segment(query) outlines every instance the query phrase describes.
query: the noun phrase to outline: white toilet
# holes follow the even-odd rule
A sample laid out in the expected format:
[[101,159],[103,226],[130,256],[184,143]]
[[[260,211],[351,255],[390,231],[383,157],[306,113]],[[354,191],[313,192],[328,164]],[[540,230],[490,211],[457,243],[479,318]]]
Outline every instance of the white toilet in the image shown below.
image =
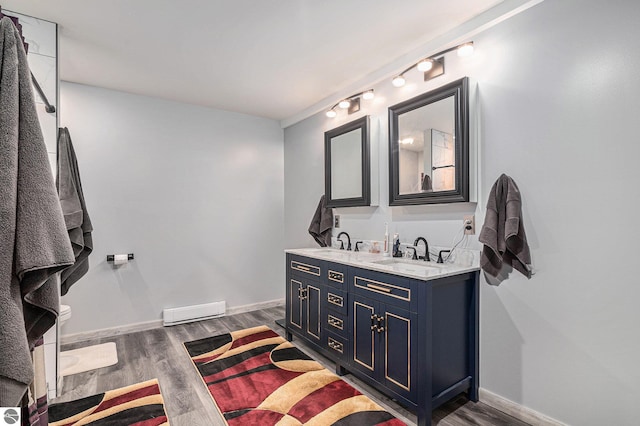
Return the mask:
[[60,306],[60,310],[58,319],[60,327],[62,327],[66,321],[70,318],[71,318],[71,307],[68,305],[61,304]]

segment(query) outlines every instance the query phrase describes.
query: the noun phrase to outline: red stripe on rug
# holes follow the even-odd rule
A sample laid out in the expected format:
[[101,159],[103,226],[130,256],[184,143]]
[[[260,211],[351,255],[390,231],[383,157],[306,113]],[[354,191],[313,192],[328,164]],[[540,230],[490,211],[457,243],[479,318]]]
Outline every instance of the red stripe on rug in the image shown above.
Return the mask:
[[342,380],[337,380],[311,393],[302,399],[291,408],[288,413],[304,424],[313,417],[338,402],[354,396],[361,395],[361,393],[350,385]]
[[145,420],[129,425],[130,426],[158,426],[168,422],[166,415],[152,419]]
[[230,349],[234,349],[241,346],[257,341],[271,338],[280,336],[272,330],[265,331],[245,336],[237,340],[234,340]]
[[248,371],[254,368],[270,364],[271,362],[270,356],[270,352],[267,352],[248,359],[242,362],[217,373],[207,376],[203,377],[205,383],[215,381],[238,374],[244,372]]
[[148,396],[160,394],[160,390],[158,384],[154,384],[140,389],[137,389],[109,400],[103,400],[97,407],[94,413],[97,413],[116,406],[138,399]]
[[250,425],[273,426],[279,422],[284,416],[283,414],[271,411],[261,410],[252,410],[242,415],[228,420],[227,419],[228,426],[245,426]]
[[245,409],[250,409],[259,406],[261,402],[282,385],[304,373],[298,372],[294,372],[278,369],[257,372],[207,386],[209,390],[215,400],[221,412],[224,413]]

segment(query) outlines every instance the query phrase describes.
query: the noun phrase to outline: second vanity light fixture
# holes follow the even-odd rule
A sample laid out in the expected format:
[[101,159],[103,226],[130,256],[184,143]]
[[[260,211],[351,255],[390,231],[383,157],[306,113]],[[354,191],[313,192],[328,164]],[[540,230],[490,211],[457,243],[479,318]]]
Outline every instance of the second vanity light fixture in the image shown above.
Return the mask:
[[421,60],[407,68],[393,78],[392,83],[395,87],[402,87],[406,83],[404,74],[409,71],[415,68],[424,73],[424,82],[441,75],[444,74],[444,55],[449,52],[457,50],[458,56],[464,57],[469,56],[474,52],[473,40],[444,50]]
[[347,109],[349,114],[351,114],[360,110],[360,98],[366,100],[370,100],[374,98],[374,93],[373,88],[362,92],[360,92],[345,98],[335,104],[326,112],[326,117],[333,118],[337,116],[336,108]]

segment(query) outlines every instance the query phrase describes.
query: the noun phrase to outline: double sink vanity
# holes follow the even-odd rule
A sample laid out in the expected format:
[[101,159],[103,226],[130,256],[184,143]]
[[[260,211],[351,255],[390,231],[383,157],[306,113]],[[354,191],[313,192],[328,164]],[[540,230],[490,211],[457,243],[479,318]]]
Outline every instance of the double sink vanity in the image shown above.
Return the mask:
[[323,248],[286,250],[286,333],[289,340],[295,336],[302,339],[314,349],[335,362],[337,374],[351,373],[416,413],[419,426],[431,425],[431,411],[462,392],[467,392],[470,400],[478,401],[478,288],[479,268],[477,264],[468,266],[392,258],[378,254]]

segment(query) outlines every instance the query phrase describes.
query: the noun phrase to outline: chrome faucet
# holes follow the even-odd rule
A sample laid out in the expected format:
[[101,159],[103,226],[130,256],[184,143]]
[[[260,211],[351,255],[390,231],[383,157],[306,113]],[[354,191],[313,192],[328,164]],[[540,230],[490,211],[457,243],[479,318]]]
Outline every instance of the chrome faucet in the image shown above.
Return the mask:
[[414,242],[414,246],[417,247],[419,242],[423,241],[425,245],[425,256],[419,256],[418,259],[421,259],[426,261],[430,261],[429,248],[429,246],[427,240],[423,237],[418,237]]
[[351,249],[351,242],[350,237],[347,232],[342,231],[344,232],[340,232],[337,237],[336,237],[339,242],[340,240],[341,245],[340,249],[344,250],[344,242],[340,239],[342,235],[345,235],[346,236],[348,240],[347,251],[350,251]]

